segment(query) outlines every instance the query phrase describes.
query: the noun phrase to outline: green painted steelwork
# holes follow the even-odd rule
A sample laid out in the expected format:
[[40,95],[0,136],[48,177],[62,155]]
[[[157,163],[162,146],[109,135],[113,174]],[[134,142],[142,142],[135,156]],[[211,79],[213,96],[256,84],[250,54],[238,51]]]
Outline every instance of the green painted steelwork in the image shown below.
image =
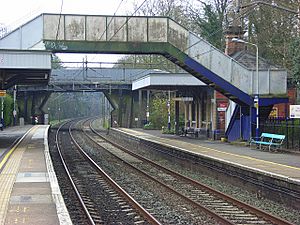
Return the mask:
[[[245,105],[253,105],[253,88],[248,86],[253,85],[255,79],[248,69],[242,67],[218,50],[174,21],[167,17],[141,17],[85,15],[75,15],[43,14],[43,39],[46,49],[53,52],[66,53],[135,54],[157,54],[162,55],[200,80],[238,104]],[[203,58],[202,51],[208,51],[210,55]],[[272,87],[275,94],[285,94],[279,92],[277,88]],[[215,58],[217,62],[213,62],[211,57]],[[266,92],[270,93],[270,84],[269,88]],[[56,36],[52,31],[56,30]],[[232,76],[238,77],[233,80]],[[245,85],[248,81],[249,85]]]
[[[165,56],[168,59],[185,70],[193,75],[200,80],[209,85],[213,85],[213,83],[205,77],[205,75],[197,73],[189,68],[185,65],[185,60],[189,57],[185,53],[171,44],[166,42],[157,42],[159,43],[151,42],[105,42],[75,41],[57,41],[45,40],[44,42],[46,49],[53,52],[66,53],[98,53],[105,54],[103,53],[118,54],[157,54]],[[218,91],[222,93],[229,98],[238,103],[244,105],[245,103],[241,101],[234,96],[229,93],[221,87],[216,85],[212,87]]]
[[44,40],[44,42],[46,49],[56,53],[98,53],[105,54],[103,53],[118,54],[160,54],[164,55],[169,53],[170,49],[172,48],[171,44],[164,42],[154,43],[156,42],[102,42],[80,41],[62,41]]

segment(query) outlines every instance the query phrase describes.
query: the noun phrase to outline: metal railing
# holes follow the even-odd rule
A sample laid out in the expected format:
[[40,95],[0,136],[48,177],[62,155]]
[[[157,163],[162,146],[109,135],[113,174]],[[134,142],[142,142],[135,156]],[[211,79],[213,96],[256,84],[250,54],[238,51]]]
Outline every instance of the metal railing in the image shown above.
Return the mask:
[[295,150],[296,151],[300,151],[300,119],[284,118],[279,117],[275,118],[270,118],[264,122],[260,125],[261,128],[261,132],[272,133],[285,135],[286,136],[283,147],[287,149]]

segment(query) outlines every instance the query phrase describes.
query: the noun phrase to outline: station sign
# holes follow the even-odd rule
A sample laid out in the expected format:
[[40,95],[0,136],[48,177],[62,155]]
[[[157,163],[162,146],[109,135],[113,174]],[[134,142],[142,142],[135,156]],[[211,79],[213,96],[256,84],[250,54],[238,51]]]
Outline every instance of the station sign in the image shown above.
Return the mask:
[[300,105],[290,105],[290,118],[300,118]]
[[227,109],[227,103],[221,102],[219,104],[218,102],[217,111],[220,112],[225,112]]
[[6,90],[0,90],[0,97],[5,97],[6,95]]
[[174,101],[181,101],[186,102],[193,101],[193,97],[176,97],[171,99]]

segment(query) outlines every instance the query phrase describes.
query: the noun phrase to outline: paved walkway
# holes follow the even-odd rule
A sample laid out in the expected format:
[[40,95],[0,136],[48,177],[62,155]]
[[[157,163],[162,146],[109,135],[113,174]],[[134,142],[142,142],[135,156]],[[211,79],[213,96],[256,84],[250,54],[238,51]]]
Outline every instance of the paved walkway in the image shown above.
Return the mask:
[[163,145],[185,152],[198,155],[201,157],[206,158],[224,163],[228,165],[231,165],[240,169],[257,173],[266,176],[278,179],[282,181],[295,184],[300,185],[300,155],[296,154],[280,153],[268,152],[250,148],[245,146],[237,146],[227,143],[216,141],[208,141],[173,135],[167,135],[163,134],[159,131],[136,129],[118,128],[120,131],[141,139]]
[[300,168],[300,152],[297,154],[285,152],[277,152],[277,153],[259,150],[260,149],[251,149],[246,146],[236,145],[224,142],[218,141],[204,140],[193,138],[166,134],[162,134],[160,130],[154,130],[132,129],[162,138],[172,139],[201,146],[208,148],[226,152],[229,153],[241,155],[255,158],[272,162]]
[[15,141],[23,136],[32,126],[33,125],[27,125],[23,126],[18,126],[8,127],[6,128],[2,131],[0,131],[0,158],[4,153]]
[[[8,147],[6,151],[2,149],[4,153],[0,163],[0,225],[20,224],[45,225],[71,225],[72,223],[62,197],[55,174],[50,156],[48,144],[48,125],[35,125],[37,126],[13,127],[2,132],[0,138],[3,147],[11,146],[13,138],[18,138],[22,136],[18,143],[11,148]],[[3,141],[7,141],[5,144]]]

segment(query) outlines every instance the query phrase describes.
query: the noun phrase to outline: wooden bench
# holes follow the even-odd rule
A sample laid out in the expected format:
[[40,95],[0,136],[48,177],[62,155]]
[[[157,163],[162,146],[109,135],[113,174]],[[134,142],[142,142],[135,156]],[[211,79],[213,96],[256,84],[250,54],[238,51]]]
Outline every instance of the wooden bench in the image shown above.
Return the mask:
[[250,149],[253,143],[254,144],[255,144],[257,148],[261,149],[268,148],[269,152],[272,149],[276,150],[280,149],[285,138],[285,135],[274,134],[268,133],[262,133],[260,137],[255,139],[251,139],[250,144]]

